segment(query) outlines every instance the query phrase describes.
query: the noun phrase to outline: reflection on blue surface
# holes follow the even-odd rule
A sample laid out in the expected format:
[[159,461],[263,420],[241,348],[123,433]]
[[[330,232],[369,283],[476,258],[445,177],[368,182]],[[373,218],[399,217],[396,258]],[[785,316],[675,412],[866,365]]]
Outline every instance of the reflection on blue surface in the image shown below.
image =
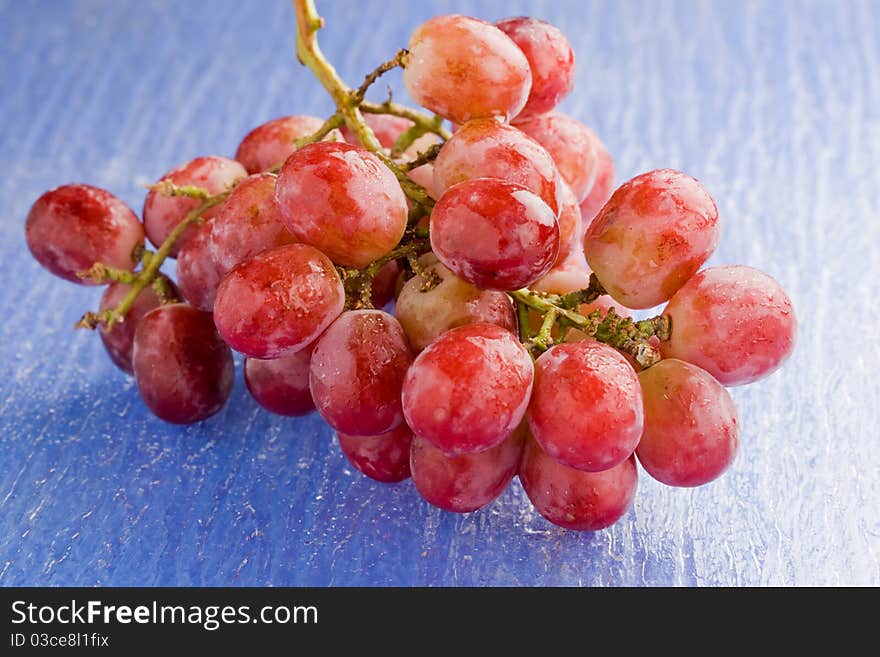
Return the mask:
[[[201,426],[175,428],[148,416],[131,382],[112,367],[95,336],[69,330],[82,311],[97,305],[97,291],[68,285],[40,271],[24,249],[22,222],[29,206],[44,189],[75,180],[106,187],[140,209],[144,184],[194,155],[233,153],[240,137],[257,123],[287,113],[329,114],[332,106],[292,55],[293,13],[286,1],[145,2],[97,0],[26,2],[0,1],[0,91],[3,128],[0,132],[0,272],[4,286],[0,350],[5,376],[0,379],[0,584],[352,585],[365,584],[483,585],[796,584],[880,583],[880,463],[875,443],[878,390],[875,355],[864,346],[877,341],[880,226],[876,201],[880,155],[880,8],[872,2],[401,2],[318,2],[328,22],[321,43],[346,79],[353,82],[400,47],[417,24],[432,14],[454,10],[490,19],[529,12],[563,26],[578,53],[578,88],[562,107],[595,128],[612,151],[621,179],[660,165],[682,168],[700,178],[715,195],[724,222],[722,242],[712,262],[743,262],[766,270],[785,284],[804,320],[799,349],[784,371],[757,385],[733,390],[743,425],[742,453],[732,470],[715,484],[696,490],[669,490],[643,476],[634,510],[612,529],[593,535],[560,531],[533,514],[518,483],[482,512],[459,517],[427,508],[409,482],[389,487],[371,482],[349,468],[328,428],[316,418],[289,420],[270,416],[253,405],[239,379],[228,408]],[[841,316],[864,327],[864,340],[839,329]],[[399,74],[387,77],[399,89]]]

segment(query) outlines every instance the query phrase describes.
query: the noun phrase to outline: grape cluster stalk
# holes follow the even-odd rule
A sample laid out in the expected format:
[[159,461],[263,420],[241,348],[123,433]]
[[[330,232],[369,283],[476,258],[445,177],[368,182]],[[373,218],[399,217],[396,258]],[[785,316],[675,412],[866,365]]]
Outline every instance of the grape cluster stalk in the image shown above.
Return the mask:
[[[233,157],[203,156],[181,164],[150,185],[140,218],[112,193],[88,185],[68,184],[46,192],[33,204],[25,224],[27,244],[37,261],[52,273],[75,284],[107,285],[98,310],[86,312],[76,326],[97,330],[114,364],[133,377],[149,411],[171,424],[202,422],[224,407],[234,384],[233,350],[243,355],[244,384],[258,404],[276,414],[294,417],[316,412],[334,429],[345,457],[366,476],[390,484],[409,478],[426,502],[450,512],[471,513],[493,502],[517,476],[538,514],[562,528],[596,531],[616,523],[634,503],[639,469],[671,487],[709,484],[732,465],[739,447],[739,420],[726,386],[750,383],[777,371],[795,347],[797,322],[791,302],[777,281],[754,268],[736,265],[702,268],[719,243],[720,223],[715,201],[697,179],[677,170],[656,168],[615,187],[613,158],[593,130],[555,108],[575,86],[575,54],[561,30],[541,20],[516,16],[494,24],[458,14],[436,16],[415,29],[408,45],[366,75],[359,87],[346,85],[318,46],[324,24],[312,0],[295,0],[297,56],[332,97],[336,109],[327,119],[297,115],[270,120],[246,134]],[[402,69],[405,88],[422,109],[366,99],[372,84],[394,69]],[[634,320],[630,311],[665,304],[663,312],[648,319]],[[168,257],[177,260],[176,281],[159,272]]]

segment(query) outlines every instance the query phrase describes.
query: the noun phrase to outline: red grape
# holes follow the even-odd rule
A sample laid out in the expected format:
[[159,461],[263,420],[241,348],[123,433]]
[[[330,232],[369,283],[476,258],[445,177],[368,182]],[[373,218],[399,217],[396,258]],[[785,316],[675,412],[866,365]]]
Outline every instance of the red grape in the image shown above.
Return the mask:
[[459,513],[471,512],[486,506],[498,497],[508,486],[517,472],[522,451],[525,432],[519,428],[499,444],[478,453],[453,456],[445,453],[426,440],[417,436],[413,440],[411,449],[410,466],[415,486],[420,495],[429,503],[444,510]]
[[373,154],[361,148],[343,143],[319,142],[296,151],[285,163],[280,172],[276,187],[276,197],[286,226],[297,239],[320,249],[338,264],[361,269],[391,251],[402,238],[407,222],[407,200],[394,174]]
[[542,277],[529,286],[532,290],[552,294],[563,294],[587,288],[589,284],[591,271],[587,264],[582,251],[578,249],[570,254],[564,261],[559,261]]
[[403,388],[403,409],[407,423],[416,435],[424,438],[446,453],[455,455],[483,451],[503,442],[522,420],[532,389],[534,367],[528,352],[511,332],[492,324],[472,324],[453,329],[441,335],[417,357],[407,373]]
[[548,456],[534,440],[527,440],[519,470],[519,477],[525,491],[537,511],[550,522],[568,529],[588,531],[596,531],[607,528],[619,520],[632,505],[637,488],[638,476],[635,458],[631,456],[612,468],[601,472],[587,472],[569,467]]
[[286,416],[303,416],[316,409],[309,388],[309,370],[313,344],[289,356],[270,360],[264,360],[253,358],[245,358],[243,368],[245,383],[252,397],[263,407],[273,413]]
[[619,464],[632,454],[642,434],[644,413],[641,392],[636,374],[621,354],[607,345],[590,340],[558,344],[540,356],[536,362],[534,390],[527,414],[530,428],[536,440],[551,457],[573,468],[591,472],[606,470]]
[[582,216],[584,230],[588,228],[593,219],[610,197],[614,189],[614,182],[615,172],[612,158],[606,147],[597,137],[595,143],[597,157],[595,181],[589,193],[580,204],[580,208]]
[[205,313],[185,304],[180,303],[160,306],[143,317],[136,330],[133,351],[133,369],[138,389],[148,408],[161,419],[175,424],[188,424],[206,419],[220,410],[228,398],[233,387],[234,369],[232,353],[217,333],[210,313]]
[[353,436],[337,432],[337,436],[344,455],[354,467],[370,478],[385,483],[394,483],[410,478],[410,453],[413,434],[404,422],[391,431],[374,436]]
[[391,315],[382,311],[370,309],[345,312],[330,325],[317,342],[310,364],[310,390],[318,412],[329,425],[338,431],[353,435],[376,435],[390,431],[402,423],[401,390],[405,374],[413,359],[404,331],[397,320]]
[[291,244],[266,251],[239,265],[224,277],[217,291],[214,309],[214,319],[220,334],[231,347],[248,356],[264,359],[278,358],[295,353],[316,339],[342,312],[345,300],[344,288],[333,264],[325,255],[313,247],[303,244]]
[[629,308],[648,308],[667,300],[692,276],[714,251],[719,238],[718,213],[713,199],[697,180],[681,172],[665,169],[641,174],[618,188],[589,226],[585,239],[585,250],[587,261],[611,296]]
[[672,323],[671,339],[661,343],[661,352],[665,358],[676,358],[695,364],[707,371],[724,385],[740,385],[758,380],[778,369],[791,353],[796,342],[797,322],[792,303],[778,282],[770,276],[751,267],[729,265],[709,268],[698,273],[677,292],[664,311]]
[[179,251],[177,262],[177,280],[180,291],[186,301],[198,309],[209,312],[213,310],[216,293],[222,276],[212,254],[211,241],[213,225],[216,219],[210,219],[199,225]]
[[517,324],[515,309],[509,295],[495,290],[482,290],[455,276],[432,255],[425,255],[421,260],[426,274],[434,273],[440,280],[439,284],[427,291],[421,291],[427,280],[419,274],[404,284],[395,307],[395,314],[403,327],[413,348],[417,351],[421,351],[447,330],[467,324],[480,323],[496,324],[511,331],[515,331]]
[[437,258],[454,273],[465,280],[484,289],[512,290],[527,286],[542,276],[552,267],[559,249],[559,227],[554,211],[537,196],[521,186],[496,179],[479,178],[460,183],[448,189],[436,204],[431,216],[430,243]]
[[727,390],[705,370],[677,359],[665,359],[639,374],[645,406],[645,422],[644,431],[636,452],[639,462],[652,477],[670,486],[697,486],[705,484],[719,477],[734,460],[738,447],[738,424],[736,408]]
[[599,167],[598,150],[599,139],[588,127],[575,119],[559,112],[551,112],[516,122],[516,127],[528,135],[544,147],[552,157],[564,181],[570,186],[578,201],[582,201],[590,193],[596,179]]
[[[264,172],[284,162],[296,149],[293,142],[297,139],[307,137],[318,131],[323,124],[323,120],[312,116],[284,116],[270,121],[255,128],[246,135],[237,149],[235,159],[243,165],[249,174]],[[325,139],[333,141],[342,139],[339,130],[333,130]]]
[[526,56],[509,37],[493,25],[478,19],[460,15],[442,15],[430,19],[416,29],[409,43],[409,53],[403,76],[404,84],[409,94],[418,104],[459,124],[474,118],[498,116],[505,120],[516,116],[526,104],[531,86],[531,74]]
[[371,294],[371,303],[374,308],[381,308],[388,304],[395,295],[396,290],[401,271],[400,266],[396,260],[392,260],[381,267],[372,281]]
[[286,227],[275,200],[276,175],[268,174],[254,174],[243,180],[230,195],[213,221],[211,233],[211,252],[221,277],[238,264],[267,249],[296,242]]
[[[180,186],[192,185],[203,189],[213,195],[224,191],[238,180],[246,177],[247,172],[239,162],[223,157],[209,156],[199,157],[176,168],[163,176],[160,181],[167,181]],[[187,214],[199,206],[200,200],[184,197],[168,197],[156,191],[150,191],[146,198],[143,209],[143,220],[147,235],[152,244],[159,247]],[[183,245],[195,232],[195,225],[187,228],[172,248],[170,256],[176,257]],[[223,204],[207,210],[202,216],[208,218],[216,216]]]
[[527,103],[518,116],[523,117],[545,113],[553,109],[574,88],[574,78],[575,56],[570,44],[561,31],[556,27],[546,22],[531,17],[516,17],[499,21],[496,25],[511,38],[526,56],[531,72],[532,84]]
[[541,197],[554,212],[558,212],[561,192],[557,188],[558,173],[552,158],[542,146],[519,130],[492,118],[471,120],[461,126],[443,146],[434,162],[434,187],[441,193],[457,183],[477,178],[496,178],[521,185]]
[[82,184],[68,184],[46,192],[31,207],[26,220],[26,242],[34,258],[51,273],[72,282],[87,285],[95,285],[90,279],[79,278],[76,273],[88,269],[97,262],[119,269],[132,270],[138,262],[132,257],[135,248],[144,244],[144,230],[136,215],[124,202],[105,190]]
[[[140,292],[122,321],[115,324],[108,330],[102,323],[98,328],[100,337],[105,348],[114,364],[128,374],[133,374],[132,355],[134,337],[136,329],[144,315],[161,305],[161,300],[150,286]],[[131,285],[123,283],[111,283],[106,289],[101,299],[99,312],[115,308],[131,290]],[[164,282],[176,293],[176,289],[172,282],[163,276]]]

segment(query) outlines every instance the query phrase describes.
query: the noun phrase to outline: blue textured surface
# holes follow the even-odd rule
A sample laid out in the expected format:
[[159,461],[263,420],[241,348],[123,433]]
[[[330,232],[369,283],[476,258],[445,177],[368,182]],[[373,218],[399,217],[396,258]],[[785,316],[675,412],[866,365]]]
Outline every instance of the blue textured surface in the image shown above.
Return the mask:
[[212,420],[190,428],[170,427],[147,414],[130,381],[112,367],[95,335],[69,330],[82,311],[97,305],[97,290],[74,287],[43,273],[26,253],[22,225],[28,207],[44,189],[76,180],[108,188],[140,209],[144,183],[197,154],[231,154],[243,133],[260,122],[285,113],[327,114],[331,106],[317,85],[292,57],[294,13],[286,1],[0,1],[0,276],[3,282],[0,335],[0,584],[154,585],[543,584],[603,585],[678,584],[880,584],[880,389],[876,376],[880,281],[880,5],[876,2],[412,2],[382,0],[318,2],[327,22],[321,44],[349,82],[405,44],[409,31],[431,14],[454,11],[490,18],[529,12],[563,26],[578,54],[577,90],[562,107],[596,128],[614,155],[621,180],[659,165],[681,168],[702,179],[717,200],[724,223],[721,244],[712,262],[741,262],[767,270],[789,289],[803,322],[798,350],[785,369],[759,384],[733,390],[742,418],[742,453],[730,472],[708,488],[669,490],[643,476],[634,510],[612,529],[591,536],[558,530],[532,512],[518,483],[482,512],[461,517],[427,508],[408,483],[385,488],[349,468],[328,429],[316,418],[286,421],[256,409],[239,378],[229,406]]

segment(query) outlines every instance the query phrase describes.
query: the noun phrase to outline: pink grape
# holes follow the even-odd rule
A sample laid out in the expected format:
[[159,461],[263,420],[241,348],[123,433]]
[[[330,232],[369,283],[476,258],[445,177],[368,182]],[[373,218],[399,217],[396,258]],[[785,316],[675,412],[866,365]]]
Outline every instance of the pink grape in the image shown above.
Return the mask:
[[228,398],[233,387],[234,369],[231,351],[217,333],[210,313],[203,312],[183,303],[159,306],[143,317],[136,330],[133,351],[133,370],[139,392],[149,409],[160,418],[170,423],[187,424],[204,420],[220,410]]
[[[294,140],[310,136],[319,130],[323,124],[323,120],[316,117],[300,115],[281,117],[267,122],[253,129],[244,137],[237,150],[235,159],[243,165],[249,174],[261,173],[281,164],[295,151]],[[331,141],[342,140],[338,130],[333,130],[325,139]]]
[[496,179],[480,178],[459,183],[445,191],[432,212],[430,238],[432,248],[438,259],[456,275],[483,289],[512,290],[527,286],[545,274],[552,266],[559,251],[559,227],[554,211],[536,195],[521,186]]
[[133,256],[134,249],[144,244],[144,230],[136,215],[124,202],[105,190],[82,184],[68,184],[46,192],[31,207],[26,220],[26,242],[33,257],[49,272],[66,280],[83,285],[95,285],[91,280],[79,278],[76,273],[88,269],[98,262],[122,270],[133,270],[137,263]]
[[409,42],[409,53],[403,76],[404,84],[409,94],[418,104],[459,124],[475,118],[498,116],[505,120],[516,116],[526,104],[531,86],[531,74],[527,58],[513,41],[497,27],[478,19],[460,15],[441,15],[428,20],[416,29]]
[[599,167],[598,144],[601,143],[595,133],[582,123],[567,115],[555,111],[516,122],[516,127],[543,146],[552,157],[563,179],[571,188],[580,203],[590,193],[596,179]]
[[240,182],[227,199],[212,223],[213,227],[210,234],[211,253],[221,276],[240,263],[268,249],[296,242],[294,238],[285,225],[275,199],[276,176],[271,174],[254,174]]
[[309,370],[313,344],[289,356],[270,360],[264,360],[253,358],[245,358],[243,368],[245,383],[252,397],[264,408],[273,413],[286,416],[303,416],[316,409],[309,388]]
[[232,348],[253,358],[272,359],[290,355],[302,349],[317,338],[342,312],[345,300],[343,284],[332,262],[322,253],[313,247],[303,244],[291,244],[268,250],[237,266],[223,278],[217,291],[214,309],[214,320],[221,335]]
[[607,470],[626,460],[634,451],[642,434],[644,413],[641,392],[636,374],[621,354],[607,345],[590,340],[555,345],[535,361],[535,384],[527,415],[530,429],[540,446],[553,458],[573,468],[591,472]]
[[717,478],[730,466],[736,455],[739,441],[737,412],[734,403],[726,389],[705,370],[680,360],[671,358],[663,360],[639,374],[645,407],[645,426],[636,454],[643,468],[658,481],[673,486],[700,486]]
[[778,282],[770,276],[751,267],[729,265],[709,268],[698,273],[677,292],[663,312],[672,322],[671,338],[661,343],[661,352],[665,358],[677,358],[701,367],[723,384],[729,386],[750,383],[769,375],[781,366],[794,349],[797,333],[797,321],[792,303]]
[[427,163],[409,171],[408,176],[410,179],[425,189],[429,197],[435,200],[441,196],[442,192],[435,186],[434,167],[433,163]]
[[395,483],[411,477],[410,462],[410,453],[413,436],[407,424],[402,424],[391,431],[374,436],[354,436],[337,432],[337,436],[344,455],[353,466],[370,478],[385,483]]
[[530,288],[536,291],[554,294],[563,294],[587,288],[589,284],[591,271],[588,266],[581,250],[575,250],[565,260],[559,261],[542,277],[533,283]]
[[211,219],[198,226],[194,232],[179,251],[177,261],[177,280],[180,291],[186,301],[200,310],[212,312],[216,294],[222,275],[213,257],[211,246],[212,227],[216,219]]
[[[123,371],[133,375],[132,354],[135,331],[142,319],[147,313],[161,305],[161,300],[151,286],[140,292],[122,322],[117,323],[109,330],[102,323],[98,328],[102,342],[113,363]],[[131,289],[131,285],[123,283],[113,283],[108,285],[100,301],[99,313],[117,307]],[[162,277],[174,294],[177,289],[170,280],[163,276]]]
[[537,511],[546,519],[557,525],[568,529],[586,531],[597,531],[613,525],[631,508],[637,488],[638,476],[635,458],[631,456],[612,468],[599,472],[587,472],[566,466],[546,454],[534,440],[527,440],[519,471],[519,478],[527,495]]
[[414,359],[402,327],[393,316],[380,310],[369,309],[345,312],[329,326],[317,342],[310,364],[310,388],[318,413],[332,428],[347,434],[362,436],[386,433],[403,423],[401,390],[406,372]]
[[495,324],[514,332],[517,326],[516,312],[510,297],[505,293],[494,290],[481,290],[454,275],[432,255],[427,255],[420,259],[426,275],[434,274],[440,279],[439,284],[427,291],[421,291],[427,280],[419,274],[404,284],[396,303],[395,314],[403,327],[414,350],[421,351],[443,333],[450,329],[468,324],[481,323]]
[[473,324],[452,329],[443,334],[417,356],[405,377],[402,400],[405,418],[414,433],[448,454],[457,455],[482,451],[498,445],[508,437],[522,420],[532,389],[534,367],[528,352],[511,332],[492,324]]
[[[167,181],[179,186],[195,186],[203,189],[213,195],[223,192],[237,181],[246,177],[247,172],[239,162],[224,157],[208,156],[194,159],[174,169],[160,178],[160,182]],[[146,198],[143,209],[143,219],[147,236],[152,244],[159,247],[188,213],[199,206],[200,200],[184,197],[168,197],[156,191],[150,191]],[[172,248],[170,256],[175,258],[184,244],[197,231],[194,225],[187,228]],[[211,218],[220,211],[222,204],[204,211],[203,218]]]
[[451,456],[435,447],[428,441],[417,436],[413,440],[411,449],[410,466],[415,487],[421,496],[432,505],[451,512],[466,513],[478,510],[495,500],[508,486],[517,472],[522,452],[525,432],[519,428],[499,444],[478,453]]
[[596,176],[591,190],[580,204],[584,230],[588,228],[591,222],[611,196],[614,189],[614,183],[615,171],[612,157],[605,146],[597,137],[595,144],[597,153]]
[[531,17],[516,17],[499,21],[496,25],[513,40],[526,56],[531,72],[532,84],[528,99],[519,116],[524,117],[545,113],[557,106],[561,100],[571,92],[574,86],[575,55],[569,42],[558,28],[546,22]]
[[554,212],[559,210],[561,192],[557,188],[558,172],[551,156],[542,146],[519,130],[493,118],[474,119],[461,126],[443,146],[434,162],[434,188],[441,192],[458,183],[477,178],[496,178],[521,185],[541,197]]
[[588,262],[609,294],[629,308],[648,308],[668,300],[693,275],[715,250],[720,232],[716,206],[710,195],[697,180],[681,172],[665,169],[641,174],[618,188],[588,228],[585,238],[585,253]]
[[361,148],[342,143],[320,142],[303,147],[291,155],[282,168],[276,186],[276,199],[286,226],[297,239],[320,249],[338,264],[361,269],[391,251],[401,239],[407,224],[407,200],[395,176],[375,155]]

